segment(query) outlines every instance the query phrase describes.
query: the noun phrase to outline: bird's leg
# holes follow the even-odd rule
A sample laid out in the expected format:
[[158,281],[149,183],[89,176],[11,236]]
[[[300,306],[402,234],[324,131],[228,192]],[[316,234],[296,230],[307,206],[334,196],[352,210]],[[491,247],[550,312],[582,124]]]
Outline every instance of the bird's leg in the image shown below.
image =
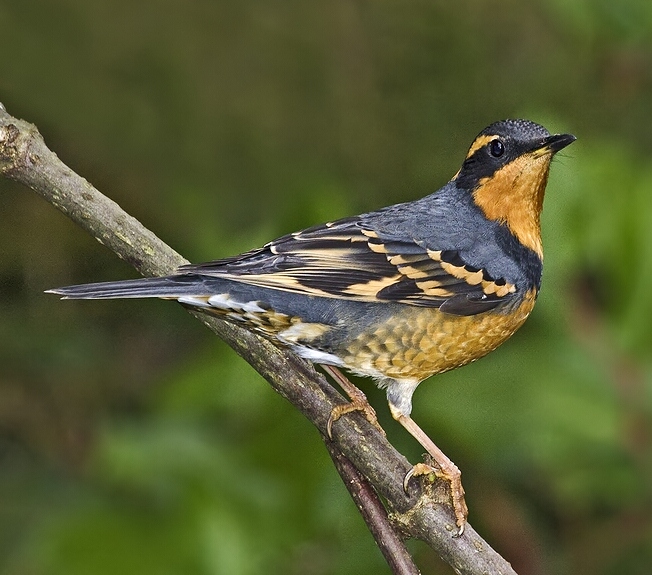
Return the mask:
[[375,411],[368,401],[365,394],[353,384],[335,367],[330,365],[322,364],[322,368],[336,381],[343,391],[347,394],[351,401],[350,403],[336,406],[332,411],[329,417],[327,425],[327,431],[329,438],[332,438],[332,424],[343,415],[355,411],[361,411],[369,422],[373,425],[385,436],[385,432],[378,422]]
[[457,536],[462,535],[466,524],[468,510],[464,496],[464,491],[461,481],[461,473],[457,466],[442,452],[410,416],[396,413],[395,418],[427,451],[434,460],[436,467],[423,463],[416,464],[406,475],[404,479],[404,488],[406,492],[409,481],[413,476],[433,474],[437,477],[446,481],[450,484],[452,504],[458,528]]

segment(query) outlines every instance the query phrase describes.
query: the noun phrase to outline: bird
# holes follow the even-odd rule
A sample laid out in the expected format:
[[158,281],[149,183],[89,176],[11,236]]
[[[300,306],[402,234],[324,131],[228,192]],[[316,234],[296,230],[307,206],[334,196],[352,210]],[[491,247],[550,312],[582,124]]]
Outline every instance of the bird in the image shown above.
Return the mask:
[[260,247],[233,257],[183,266],[170,276],[77,285],[47,290],[66,299],[155,298],[175,300],[184,306],[219,317],[257,333],[313,363],[318,364],[339,383],[352,401],[334,410],[328,422],[329,436],[333,425],[343,414],[360,409],[377,426],[374,412],[363,394],[339,370],[372,378],[385,391],[391,414],[427,451],[430,463],[417,463],[404,478],[405,489],[412,477],[431,473],[447,482],[458,536],[463,533],[468,514],[460,471],[411,417],[413,392],[424,379],[478,360],[512,336],[532,311],[541,286],[543,255],[540,218],[552,157],[577,139],[571,134],[551,134],[546,128],[529,120],[507,119],[488,125],[473,141],[458,172],[442,188],[422,198],[330,222],[285,235]]

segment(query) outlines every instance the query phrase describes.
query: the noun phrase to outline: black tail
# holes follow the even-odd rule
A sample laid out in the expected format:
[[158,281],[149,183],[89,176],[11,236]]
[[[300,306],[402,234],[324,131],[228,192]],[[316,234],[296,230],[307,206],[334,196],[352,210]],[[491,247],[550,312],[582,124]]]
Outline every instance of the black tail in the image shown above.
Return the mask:
[[212,291],[207,289],[203,276],[187,274],[172,276],[86,284],[50,289],[45,292],[61,295],[63,299],[102,299],[125,298],[148,298],[152,297],[176,299],[183,296],[194,295],[192,296],[211,295]]

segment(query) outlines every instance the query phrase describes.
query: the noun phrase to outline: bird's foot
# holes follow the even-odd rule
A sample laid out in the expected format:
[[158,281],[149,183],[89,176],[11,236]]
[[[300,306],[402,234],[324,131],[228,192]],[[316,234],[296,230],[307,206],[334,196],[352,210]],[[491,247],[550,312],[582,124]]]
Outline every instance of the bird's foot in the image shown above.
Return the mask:
[[331,412],[327,424],[327,429],[328,437],[332,440],[332,426],[335,421],[345,414],[357,411],[361,411],[367,420],[385,436],[385,432],[378,422],[375,410],[369,403],[365,394],[345,377],[337,368],[327,365],[322,365],[323,369],[331,376],[346,393],[351,401],[350,403],[336,406]]
[[454,537],[460,537],[463,533],[467,522],[468,510],[464,496],[464,490],[461,481],[461,474],[458,468],[451,461],[451,466],[437,467],[424,463],[419,463],[413,466],[411,470],[406,474],[403,484],[404,490],[407,492],[410,479],[417,476],[424,475],[432,475],[447,482],[450,487],[452,505],[456,523],[458,530]]
[[386,435],[384,430],[379,423],[375,411],[365,398],[363,401],[354,400],[347,404],[338,405],[332,410],[327,423],[327,432],[330,439],[332,439],[332,424],[344,415],[356,411],[361,411],[364,415],[368,422],[378,429],[380,433],[384,436]]

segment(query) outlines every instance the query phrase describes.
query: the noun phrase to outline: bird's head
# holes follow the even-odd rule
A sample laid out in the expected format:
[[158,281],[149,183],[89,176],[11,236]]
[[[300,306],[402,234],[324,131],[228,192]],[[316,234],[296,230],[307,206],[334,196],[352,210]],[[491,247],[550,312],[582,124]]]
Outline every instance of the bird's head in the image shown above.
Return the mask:
[[551,161],[554,154],[577,139],[571,134],[551,134],[542,126],[526,120],[505,120],[490,125],[481,132],[472,143],[462,167],[454,179],[458,187],[468,190],[472,195],[475,202],[487,218],[507,226],[520,242],[542,257],[542,250],[540,234],[540,216]]

